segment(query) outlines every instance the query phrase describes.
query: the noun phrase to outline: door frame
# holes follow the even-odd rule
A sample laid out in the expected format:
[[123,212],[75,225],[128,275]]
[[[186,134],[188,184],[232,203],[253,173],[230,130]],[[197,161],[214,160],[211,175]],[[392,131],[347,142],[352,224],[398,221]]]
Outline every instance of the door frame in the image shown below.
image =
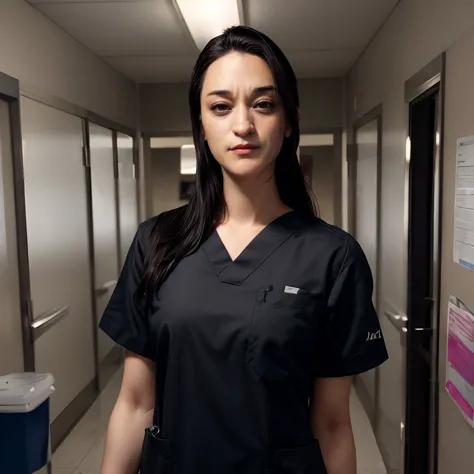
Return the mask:
[[[441,263],[442,193],[443,143],[444,117],[445,85],[446,53],[442,53],[434,59],[412,77],[405,82],[405,103],[407,156],[405,162],[404,205],[404,262],[405,272],[408,281],[409,267],[409,246],[410,196],[409,192],[410,182],[410,161],[411,157],[408,150],[410,149],[409,132],[410,103],[435,86],[439,85],[439,100],[436,115],[436,139],[434,149],[434,171],[433,222],[433,288],[432,325],[431,329],[433,341],[431,381],[430,394],[431,401],[430,422],[433,429],[430,435],[430,474],[437,474],[438,440],[438,422],[439,392],[438,387],[439,345],[440,294],[441,272]],[[404,397],[403,404],[404,421],[401,430],[402,447],[406,446],[404,429],[407,413],[406,409],[407,397]],[[401,465],[402,473],[405,472],[405,463],[409,461],[404,455]],[[407,285],[407,304],[410,290]],[[409,361],[405,353],[405,361],[408,366]],[[409,395],[405,385],[405,396]],[[411,335],[407,333],[407,343]],[[406,324],[409,328],[409,320]]]
[[121,262],[122,253],[121,248],[121,227],[120,204],[120,192],[119,188],[120,184],[119,167],[118,144],[118,134],[116,130],[112,130],[113,152],[113,163],[115,184],[114,185],[114,192],[115,206],[116,218],[117,240],[117,264],[118,272],[120,273],[122,267]]
[[14,187],[15,213],[17,236],[17,252],[19,280],[20,305],[23,348],[23,365],[25,371],[35,371],[35,364],[33,318],[31,300],[30,280],[28,246],[26,218],[26,204],[24,186],[23,151],[21,127],[20,106],[20,92],[19,81],[15,78],[0,72],[0,98],[8,103],[9,109],[11,135]]
[[[381,184],[382,148],[383,124],[383,105],[379,104],[357,120],[355,122],[352,129],[352,144],[347,155],[348,165],[348,224],[349,232],[356,237],[356,204],[357,170],[358,153],[357,144],[357,133],[361,128],[375,120],[377,123],[377,165],[376,220],[377,236],[380,236]],[[374,369],[374,381],[375,387],[373,401],[357,377],[354,380],[354,386],[370,421],[374,433],[376,433],[378,421],[379,388],[380,382],[380,367]],[[378,237],[376,251],[376,268],[377,282],[375,294],[376,310],[379,315],[380,297],[380,237]]]
[[113,199],[116,216],[115,220],[116,238],[117,249],[116,254],[117,272],[116,279],[118,279],[121,271],[121,249],[119,203],[119,182],[118,159],[118,132],[122,133],[129,136],[135,141],[135,135],[131,135],[122,130],[115,130],[110,122],[104,122],[88,119],[84,119],[83,133],[84,149],[84,162],[86,177],[87,205],[88,209],[88,235],[89,237],[90,259],[89,263],[93,313],[92,311],[93,325],[94,357],[95,361],[96,373],[95,385],[98,393],[105,387],[119,366],[124,362],[125,352],[119,345],[115,345],[102,361],[100,361],[99,352],[98,326],[100,322],[101,314],[99,314],[97,307],[97,293],[99,289],[97,286],[95,256],[94,227],[94,214],[92,194],[92,180],[90,134],[90,128],[92,124],[111,132],[112,144],[112,157],[113,167],[114,189]]
[[119,161],[118,133],[119,133],[132,139],[132,160],[133,178],[135,182],[135,189],[137,224],[141,222],[140,196],[139,175],[140,171],[139,156],[140,158],[139,143],[140,138],[139,134],[133,135],[134,136],[118,131],[114,131],[114,157],[116,172],[116,187],[117,217],[118,215],[117,227],[119,230],[118,238],[119,266],[119,270],[121,270],[123,262],[126,256],[121,252],[122,244],[120,230],[121,223],[120,220],[120,184]]

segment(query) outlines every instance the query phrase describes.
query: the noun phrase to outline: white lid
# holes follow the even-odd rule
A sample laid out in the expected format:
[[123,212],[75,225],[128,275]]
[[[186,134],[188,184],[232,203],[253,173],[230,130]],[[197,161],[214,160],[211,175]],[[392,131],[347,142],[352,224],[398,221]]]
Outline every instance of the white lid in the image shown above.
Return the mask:
[[54,377],[50,374],[39,374],[26,372],[24,373],[15,373],[0,377],[0,412],[20,412],[18,413],[28,412],[33,410],[47,399],[54,391]]

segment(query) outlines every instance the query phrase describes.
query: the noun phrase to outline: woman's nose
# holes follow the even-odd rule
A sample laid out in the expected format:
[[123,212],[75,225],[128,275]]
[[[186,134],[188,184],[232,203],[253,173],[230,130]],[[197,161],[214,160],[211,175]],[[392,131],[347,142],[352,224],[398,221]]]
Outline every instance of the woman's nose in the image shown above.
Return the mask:
[[235,118],[233,124],[233,131],[235,135],[240,136],[245,136],[249,134],[254,132],[254,126],[251,115],[246,108],[242,107],[240,110],[236,110],[234,116]]

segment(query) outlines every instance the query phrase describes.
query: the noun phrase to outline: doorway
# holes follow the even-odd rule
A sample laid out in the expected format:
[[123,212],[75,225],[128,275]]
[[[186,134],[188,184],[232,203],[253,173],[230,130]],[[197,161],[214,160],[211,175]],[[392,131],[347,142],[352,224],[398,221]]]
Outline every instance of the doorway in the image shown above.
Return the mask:
[[[441,71],[423,87],[407,98],[409,113],[409,137],[407,141],[408,184],[407,209],[408,213],[407,244],[407,303],[405,421],[404,452],[404,474],[437,473],[438,365],[438,340],[440,263],[440,192],[441,184],[442,94]],[[443,57],[436,63],[442,72],[443,66]]]
[[[374,284],[373,297],[373,303],[379,315],[379,280],[380,198],[381,162],[382,146],[382,106],[378,105],[355,123],[353,139],[354,143],[354,151],[349,162],[351,209],[350,231],[362,248],[370,266]],[[354,384],[366,412],[375,434],[377,434],[379,397],[379,368],[376,368],[356,377]]]

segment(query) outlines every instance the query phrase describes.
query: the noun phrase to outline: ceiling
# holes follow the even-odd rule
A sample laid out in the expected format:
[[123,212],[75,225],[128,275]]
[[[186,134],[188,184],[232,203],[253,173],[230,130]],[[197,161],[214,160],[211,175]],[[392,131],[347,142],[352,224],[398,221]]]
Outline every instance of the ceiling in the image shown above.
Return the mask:
[[[155,83],[188,82],[193,65],[199,53],[173,0],[27,0],[31,4],[90,50],[117,70],[137,83]],[[280,46],[291,62],[299,78],[334,77],[345,75],[395,7],[400,0],[242,0],[245,24],[265,32]]]

